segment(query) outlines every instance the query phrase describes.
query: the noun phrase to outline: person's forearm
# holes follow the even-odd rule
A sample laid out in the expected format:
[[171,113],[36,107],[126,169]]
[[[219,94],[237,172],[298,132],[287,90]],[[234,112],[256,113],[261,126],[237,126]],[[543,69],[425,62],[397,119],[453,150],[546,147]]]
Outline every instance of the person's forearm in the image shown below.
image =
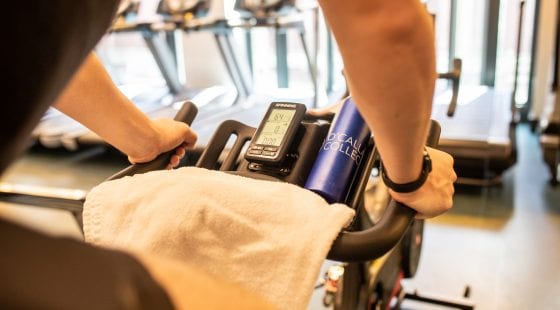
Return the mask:
[[95,55],[91,54],[85,61],[57,100],[54,105],[58,109],[83,124],[119,150],[132,157],[147,153],[145,149],[158,148],[153,144],[157,141],[157,133],[148,117],[135,107],[116,87],[100,62]]
[[154,278],[164,288],[171,299],[176,309],[224,309],[228,308],[241,309],[254,309],[263,310],[276,308],[271,305],[262,297],[244,288],[239,284],[232,283],[218,276],[206,274],[200,268],[196,268],[188,263],[163,257],[156,257],[148,253],[137,253],[136,256],[148,270]]
[[360,1],[320,0],[321,5],[328,22],[336,38],[343,59],[350,92],[369,127],[373,130],[377,146],[380,152],[389,176],[394,182],[403,183],[417,179],[421,171],[422,151],[428,130],[435,77],[435,57],[433,31],[431,21],[418,0],[401,0],[397,1],[369,0]]

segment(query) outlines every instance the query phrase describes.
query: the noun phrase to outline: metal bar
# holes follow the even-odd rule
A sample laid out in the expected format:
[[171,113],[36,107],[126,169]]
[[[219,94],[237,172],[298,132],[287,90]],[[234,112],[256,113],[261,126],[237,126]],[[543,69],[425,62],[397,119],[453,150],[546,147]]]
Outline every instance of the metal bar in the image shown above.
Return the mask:
[[439,299],[421,296],[415,293],[413,294],[409,293],[405,293],[404,299],[412,300],[431,304],[435,305],[439,305],[447,307],[460,309],[465,310],[474,310],[474,305],[467,304],[465,303],[461,303]]
[[313,84],[314,96],[313,107],[315,108],[317,107],[318,95],[318,85],[316,67],[316,56],[312,59],[307,45],[305,37],[305,33],[303,29],[301,29],[299,34],[306,58],[309,72],[312,84]]
[[319,90],[318,69],[318,64],[320,40],[320,21],[319,8],[316,6],[313,10],[313,15],[314,19],[313,28],[314,41],[313,52],[313,68],[312,72],[313,76],[314,96],[313,107],[317,109],[319,102],[319,94],[320,88]]
[[558,89],[558,85],[559,63],[559,56],[558,54],[560,50],[559,48],[560,40],[560,17],[560,5],[558,5],[557,10],[557,14],[555,41],[554,51],[553,62],[553,67],[554,69],[553,74],[553,78],[552,82],[551,91],[555,91]]
[[492,87],[495,85],[496,63],[497,54],[498,34],[499,11],[500,5],[500,0],[487,0],[486,13],[486,19],[483,46],[484,44],[482,61],[481,80],[481,84]]
[[[521,44],[523,24],[523,19],[525,3],[525,0],[521,0],[519,7],[519,22],[517,35],[516,50],[515,63],[514,76],[512,96],[511,101],[511,105],[510,107],[513,115],[515,116],[517,108],[516,107],[516,96],[518,88],[519,63],[519,61],[521,50]],[[558,70],[555,70],[555,74],[556,72]]]
[[81,213],[83,208],[84,200],[77,200],[62,198],[53,197],[39,196],[17,193],[12,193],[0,192],[0,200],[6,202],[24,205],[36,206],[40,207],[44,207],[69,211],[73,213]]
[[520,116],[522,120],[527,120],[529,117],[529,112],[531,108],[532,104],[533,96],[533,86],[534,76],[536,68],[536,61],[535,57],[539,32],[540,12],[540,0],[535,0],[533,27],[531,47],[531,56],[529,76],[529,87],[527,99],[527,103],[523,106],[525,107],[520,111]]
[[175,46],[175,59],[178,76],[179,83],[182,85],[186,85],[186,66],[185,62],[184,45],[183,32],[180,28],[173,31]]
[[246,51],[251,78],[254,78],[253,59],[252,35],[251,29],[252,28],[249,28],[245,29],[245,39]]
[[452,70],[453,62],[455,58],[456,50],[456,43],[457,9],[457,0],[450,0],[450,11],[449,32],[449,36],[448,41],[449,39],[448,56],[448,64],[449,70]]
[[0,201],[25,206],[25,205],[30,206],[43,207],[67,211],[71,212],[81,229],[83,225],[82,218],[82,213],[84,200],[78,200],[62,198],[52,197],[38,196],[19,193],[14,193],[0,192]]
[[168,46],[171,53],[174,57],[173,58],[175,62],[175,66],[176,64],[177,53],[176,48],[176,43],[175,38],[174,31],[165,31],[164,34],[165,40]]
[[276,29],[275,27],[276,47],[277,75],[277,84],[279,88],[285,88],[289,87],[288,76],[287,51],[287,35],[285,31],[278,27]]
[[333,91],[334,85],[334,47],[332,34],[329,27],[327,25],[327,82],[326,89],[328,94],[329,94]]
[[171,92],[176,95],[184,92],[184,86],[180,83],[175,62],[175,56],[171,50],[165,39],[152,31],[148,30],[143,30],[142,35],[146,43],[154,58],[159,69]]
[[217,33],[213,33],[221,56],[228,73],[233,83],[237,90],[237,93],[235,101],[236,103],[240,97],[244,97],[245,95],[243,88],[243,87],[240,83],[239,79],[235,74],[227,55],[226,48],[222,42],[221,37],[221,35]]
[[237,74],[242,88],[245,96],[249,96],[251,92],[249,84],[246,79],[244,73],[241,69],[239,62],[236,56],[235,50],[233,46],[232,39],[232,33],[231,29],[227,29],[224,35],[224,39],[226,44],[227,52],[229,53],[234,69]]

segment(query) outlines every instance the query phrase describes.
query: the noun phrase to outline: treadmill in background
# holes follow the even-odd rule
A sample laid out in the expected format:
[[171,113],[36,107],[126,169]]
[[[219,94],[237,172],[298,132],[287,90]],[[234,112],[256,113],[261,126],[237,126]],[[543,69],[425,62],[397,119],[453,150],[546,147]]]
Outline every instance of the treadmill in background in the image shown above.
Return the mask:
[[[224,105],[231,104],[238,91],[224,86],[217,86],[200,89],[186,89],[181,78],[181,68],[180,58],[175,55],[173,44],[179,44],[173,37],[176,21],[171,18],[178,15],[183,16],[187,15],[192,19],[208,15],[208,6],[209,0],[183,1],[151,1],[159,6],[147,9],[141,5],[149,5],[150,1],[142,2],[135,0],[121,2],[118,15],[111,29],[112,33],[136,32],[140,33],[152,55],[165,83],[160,85],[121,85],[120,87],[124,94],[151,118],[172,118],[178,111],[178,104],[188,99],[200,106],[210,105],[216,103],[222,109]],[[106,144],[103,140],[83,126],[65,115],[51,108],[45,115],[40,124],[33,130],[32,137],[36,143],[48,148],[65,148],[71,151],[75,151],[85,146]]]
[[235,7],[236,10],[243,13],[245,18],[269,18],[275,16],[287,15],[285,14],[295,9],[296,5],[296,1],[294,0],[249,0],[236,0]]
[[511,93],[483,86],[476,86],[472,87],[462,87],[457,103],[457,111],[451,119],[447,114],[447,107],[441,98],[448,98],[445,94],[436,97],[432,117],[440,123],[442,130],[439,146],[440,149],[452,155],[455,161],[454,167],[458,176],[457,183],[461,184],[483,186],[495,185],[500,183],[502,173],[516,163],[517,153],[515,143],[515,125],[510,108],[511,102]]
[[549,169],[551,178],[550,179],[550,184],[555,186],[559,183],[560,157],[560,102],[557,94],[556,98],[550,102],[552,106],[547,112],[548,116],[541,122],[542,128],[540,138],[540,143],[543,154],[543,158]]
[[[229,62],[228,69],[238,82],[240,90],[240,97],[237,103],[228,108],[208,116],[202,115],[205,109],[200,109],[199,115],[191,127],[197,131],[199,138],[197,145],[202,149],[209,140],[219,124],[228,119],[234,119],[256,127],[269,106],[270,102],[279,101],[287,101],[303,103],[310,107],[316,105],[318,89],[316,65],[317,55],[317,43],[310,51],[306,37],[306,30],[303,13],[307,10],[317,10],[318,6],[298,6],[294,0],[274,0],[268,1],[236,0],[233,7],[240,17],[231,18],[223,21],[211,21],[195,23],[185,22],[182,27],[187,31],[191,29],[206,29],[215,32],[216,36],[223,35],[222,41],[226,45],[220,45],[220,39],[216,38],[221,51],[229,51]],[[263,90],[256,90],[252,84],[253,76],[252,29],[261,27],[267,27],[274,30],[276,48],[275,53],[276,61],[277,87]],[[306,59],[307,68],[313,89],[309,92],[298,93],[289,88],[289,68],[287,50],[287,34],[288,30],[295,30],[299,36]],[[233,51],[230,32],[234,29],[244,30],[246,47],[246,58],[239,59]],[[212,0],[212,5],[223,0]],[[318,30],[314,28],[315,38]]]
[[[278,88],[289,88],[288,47],[287,33],[293,29],[298,34],[305,57],[310,80],[313,86],[313,107],[317,107],[319,103],[319,87],[317,67],[318,54],[319,20],[319,8],[317,3],[313,1],[277,0],[261,1],[263,0],[236,0],[234,6],[235,11],[238,12],[240,17],[238,21],[232,21],[229,23],[230,27],[239,28],[245,30],[245,37],[247,57],[250,74],[253,75],[253,66],[252,29],[259,28],[265,28],[274,29],[277,82]],[[313,49],[310,50],[308,41],[306,37],[305,12],[313,12],[313,18],[312,25]]]
[[512,104],[510,92],[497,90],[486,86],[462,86],[459,92],[462,63],[460,59],[454,59],[451,72],[439,74],[439,79],[447,79],[451,81],[452,88],[447,88],[442,91],[436,87],[436,93],[433,103],[432,118],[440,123],[442,130],[438,148],[452,155],[454,159],[454,167],[458,177],[457,183],[462,184],[484,186],[498,184],[502,173],[516,162],[515,135],[515,125],[513,121],[511,108]]
[[[191,127],[198,133],[197,149],[188,152],[187,160],[192,161],[196,160],[220,123],[228,119],[235,119],[252,126],[257,126],[269,105],[272,101],[289,101],[305,103],[310,107],[313,103],[313,98],[307,92],[304,97],[287,88],[269,90],[265,93],[255,93],[248,81],[244,79],[244,75],[237,62],[225,63],[228,68],[228,73],[239,80],[234,82],[239,92],[239,99],[234,103],[227,105],[220,103],[216,104],[198,105],[197,96],[203,96],[204,92],[198,93],[192,100],[198,107],[198,115]],[[85,197],[86,192],[82,190],[59,188],[44,188],[40,186],[23,187],[18,184],[2,183],[0,187],[0,196],[30,197],[32,199],[18,202],[32,205],[47,206],[45,199],[33,201],[35,196],[50,196],[46,199],[56,201],[48,206],[65,209],[77,214],[81,212],[81,208],[77,207],[74,202]],[[152,30],[159,29],[179,29],[186,32],[207,30],[213,31],[217,40],[224,37],[229,40],[222,40],[223,45],[218,46],[221,50],[224,61],[237,59],[234,54],[226,54],[233,48],[229,41],[232,28],[226,20],[218,18],[214,19],[209,18],[212,14],[206,15],[204,19],[198,20],[187,14],[181,14],[180,18],[173,17],[173,21],[165,20],[160,23],[152,23],[145,26]],[[77,138],[71,137],[80,145],[102,143],[101,139],[89,131]],[[169,109],[157,109],[148,113],[151,117],[165,117],[164,113],[169,113]],[[132,31],[134,24],[123,23],[117,25],[119,31]],[[45,115],[44,120],[61,116],[57,111],[50,111]],[[223,7],[223,0],[212,0],[210,11],[221,2]],[[73,142],[66,141],[63,145],[68,148]],[[175,109],[175,104],[170,104],[166,106]],[[69,204],[61,204],[60,201],[69,201]],[[134,93],[130,89],[129,98]],[[173,116],[177,112],[174,112],[167,116]],[[146,104],[150,106],[149,99]],[[147,107],[141,107],[144,111]],[[227,149],[223,155],[227,155]]]
[[540,123],[540,143],[544,160],[550,172],[550,185],[555,186],[559,183],[560,165],[560,96],[558,96],[558,87],[560,75],[560,19],[557,18],[556,29],[555,48],[553,60],[553,64],[554,68],[552,86],[553,95],[545,103],[543,114]]
[[445,100],[441,100],[442,95],[436,97],[433,112],[433,118],[439,122],[442,128],[442,132],[439,147],[454,157],[454,167],[458,177],[457,184],[481,186],[488,186],[500,184],[502,174],[517,162],[516,127],[519,117],[515,102],[515,96],[517,92],[517,81],[519,66],[524,7],[525,1],[520,1],[519,22],[517,33],[516,55],[513,91],[506,91],[484,86],[471,86],[461,87],[461,93],[457,102],[457,111],[451,119],[446,114]]
[[[242,66],[248,63],[235,54],[232,31],[235,27],[242,27],[248,31],[253,26],[260,28],[263,24],[250,26],[255,14],[267,21],[277,21],[269,25],[275,27],[285,36],[282,27],[293,27],[299,30],[308,62],[309,71],[316,91],[316,66],[312,61],[304,40],[304,24],[298,11],[290,1],[276,1],[279,5],[270,6],[270,3],[237,3],[237,7],[241,12],[242,20],[227,20],[225,14],[225,0],[188,0],[178,1],[168,0],[158,1],[158,6],[152,10],[152,15],[139,16],[144,2],[134,0],[124,3],[119,16],[112,27],[112,33],[140,32],[145,41],[166,84],[155,87],[130,87],[124,85],[123,92],[144,112],[152,118],[173,117],[177,112],[178,106],[187,98],[199,107],[199,115],[192,127],[199,134],[198,147],[194,151],[195,155],[202,149],[211,136],[218,124],[227,119],[238,119],[246,123],[256,125],[271,101],[293,101],[305,103],[310,106],[314,104],[308,93],[299,97],[287,88],[281,88],[257,94],[252,88],[250,78]],[[212,33],[229,76],[235,87],[235,94],[231,95],[231,90],[224,86],[216,86],[203,89],[186,89],[180,79],[184,65],[179,62],[180,57],[176,57],[173,52],[172,43],[179,44],[178,40],[170,40],[169,34],[194,32],[205,31]],[[94,133],[63,114],[51,109],[44,117],[43,122],[34,130],[34,138],[37,143],[49,148],[64,148],[71,151],[93,145],[105,145],[104,141]],[[278,57],[284,65],[281,69],[287,76],[287,54],[284,49]],[[285,19],[292,21],[286,25],[281,22]],[[295,22],[291,15],[297,15]]]

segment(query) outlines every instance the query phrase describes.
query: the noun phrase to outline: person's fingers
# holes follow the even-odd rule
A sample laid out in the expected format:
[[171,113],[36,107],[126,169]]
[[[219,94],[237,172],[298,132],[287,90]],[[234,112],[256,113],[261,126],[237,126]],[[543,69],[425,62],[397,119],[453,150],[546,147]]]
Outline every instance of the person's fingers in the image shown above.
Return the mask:
[[178,147],[177,148],[175,152],[176,157],[177,156],[181,159],[185,156],[186,152],[185,146],[182,145]]
[[180,145],[183,145],[184,144],[186,148],[194,147],[198,138],[198,137],[195,131],[190,128],[190,126],[187,126],[187,129],[184,136],[184,142]]
[[146,154],[141,154],[138,156],[128,156],[130,163],[139,163],[148,162],[154,159],[160,154],[172,151],[173,156],[170,160],[168,168],[172,168],[177,167],[181,159],[185,157],[187,148],[193,148],[197,140],[197,134],[187,124],[169,119],[157,119],[153,121],[158,133],[158,137],[157,141],[154,141],[154,147],[145,147]]
[[343,100],[338,102],[330,105],[326,107],[320,108],[313,108],[308,110],[307,113],[312,116],[318,117],[325,116],[329,114],[336,113],[340,110]]
[[173,168],[177,167],[182,157],[180,157],[176,155],[172,155],[170,159],[170,161],[169,165]]

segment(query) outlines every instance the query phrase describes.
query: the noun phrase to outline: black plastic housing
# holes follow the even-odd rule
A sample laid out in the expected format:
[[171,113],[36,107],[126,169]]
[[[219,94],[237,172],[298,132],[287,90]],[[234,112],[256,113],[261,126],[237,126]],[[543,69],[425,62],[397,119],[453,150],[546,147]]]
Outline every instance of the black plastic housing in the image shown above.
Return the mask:
[[[300,125],[304,117],[306,110],[306,106],[298,103],[278,102],[273,102],[270,105],[264,117],[250,142],[249,149],[245,154],[245,159],[248,161],[265,165],[282,165],[283,161],[287,160],[286,156],[294,149],[293,145],[294,139],[301,135]],[[270,120],[274,111],[293,111],[294,113],[291,118],[290,122],[283,135],[282,140],[279,145],[258,144],[257,142],[260,136],[264,135],[264,129]],[[276,149],[274,156],[265,156],[261,154],[252,154],[251,149],[258,147],[265,150],[271,147]],[[265,151],[257,150],[253,150],[260,153]]]
[[[263,165],[263,168],[259,170],[249,168],[249,162],[244,159],[242,152],[245,146],[253,136],[256,129],[236,121],[229,120],[224,122],[220,125],[195,166],[210,169],[217,169],[252,178],[286,182],[303,186],[314,162],[317,154],[328,131],[330,123],[324,119],[307,117],[301,124],[292,146],[292,153],[296,156],[289,166],[269,166]],[[227,143],[232,135],[236,136],[234,144],[229,150],[225,150]]]

